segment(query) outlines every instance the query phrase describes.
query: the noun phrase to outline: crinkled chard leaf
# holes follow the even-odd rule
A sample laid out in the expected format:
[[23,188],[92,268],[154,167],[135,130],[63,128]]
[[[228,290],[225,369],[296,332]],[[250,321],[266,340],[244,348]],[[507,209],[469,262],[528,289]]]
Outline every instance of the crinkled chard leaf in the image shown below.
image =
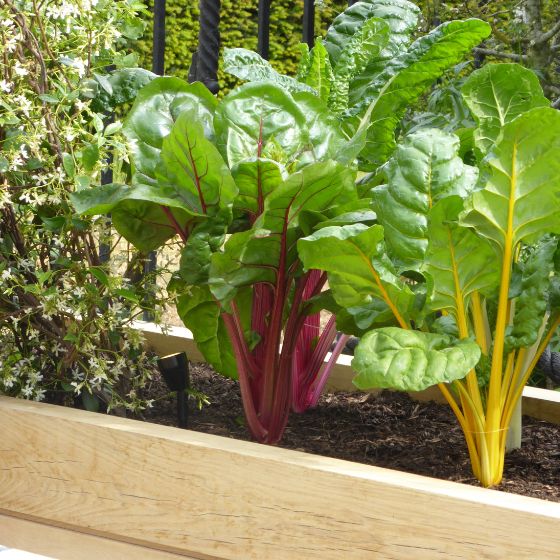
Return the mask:
[[489,64],[472,73],[465,82],[461,91],[464,99],[477,122],[478,126],[474,136],[475,144],[483,154],[487,154],[497,140],[503,126],[532,108],[549,106],[550,102],[544,97],[541,85],[537,77],[532,71],[517,64]]
[[258,53],[242,48],[225,48],[223,54],[223,67],[224,71],[235,76],[243,81],[252,82],[272,82],[292,93],[299,91],[307,91],[314,94],[314,89],[290,77],[278,73],[267,60],[263,59]]
[[522,347],[530,347],[537,339],[548,305],[551,276],[554,269],[554,255],[558,245],[558,240],[553,238],[541,241],[534,247],[529,248],[529,255],[520,263],[521,273],[521,286],[520,293],[515,303],[515,311],[512,324],[507,331],[506,340],[506,352]]
[[437,203],[430,212],[428,234],[429,242],[422,271],[428,279],[429,293],[427,307],[433,311],[448,310],[459,323],[461,314],[465,316],[467,311],[470,297],[474,291],[492,295],[497,289],[499,282],[499,269],[496,265],[497,257],[496,252],[488,241],[476,235],[473,231],[458,224],[458,217],[463,208],[463,200],[458,196],[452,196]]
[[490,34],[490,27],[487,23],[475,19],[454,21],[442,24],[427,35],[420,38],[412,44],[408,51],[388,61],[384,69],[367,87],[361,100],[352,112],[361,115],[370,113],[366,145],[361,155],[364,169],[374,170],[380,165],[385,163],[395,148],[395,131],[407,109],[429,86],[449,69],[462,60],[468,52]]
[[298,242],[298,251],[305,269],[318,269],[328,272],[329,285],[336,301],[341,307],[353,308],[352,315],[360,315],[361,321],[369,325],[390,324],[395,322],[395,309],[405,321],[409,319],[414,301],[414,294],[406,284],[399,278],[393,265],[386,255],[382,226],[376,225],[370,227],[360,224],[339,227],[326,227]]
[[465,165],[458,155],[460,145],[457,136],[435,129],[424,129],[409,135],[397,148],[392,158],[386,166],[387,184],[372,190],[372,206],[385,230],[385,238],[389,251],[402,268],[417,270],[423,261],[428,242],[427,227],[428,215],[433,205],[442,198],[456,194],[464,196],[474,189],[478,176],[478,169]]
[[170,77],[161,77],[153,80],[140,90],[124,124],[123,131],[130,142],[130,150],[134,173],[133,182],[148,183],[155,183],[155,170],[159,163],[159,158],[163,140],[170,132],[175,121],[184,110],[192,110],[203,125],[207,136],[212,137],[212,120],[217,101],[202,83],[189,84],[178,78]]
[[457,340],[449,336],[391,327],[387,327],[368,332],[356,347],[352,367],[358,373],[353,382],[360,389],[387,388],[405,391],[420,391],[439,383],[447,383],[463,378],[479,362],[481,351],[477,344],[469,340]]
[[[399,45],[404,46],[410,41],[410,36],[415,29],[420,11],[416,5],[406,0],[367,0],[355,4],[336,17],[328,30],[324,41],[334,66],[338,62],[346,46],[352,39],[355,34],[360,31],[366,21],[372,18],[378,18],[384,20],[389,26],[391,33],[391,41],[395,46]],[[395,50],[391,49],[390,53],[394,56]],[[389,54],[385,52],[385,59],[389,58]]]
[[235,89],[222,100],[217,108],[214,123],[217,139],[217,145],[231,168],[243,160],[266,157],[282,163],[292,161],[309,141],[306,125],[306,117],[291,95],[280,87],[271,83],[249,83]]
[[560,233],[560,138],[560,112],[550,108],[537,108],[529,111],[504,126],[489,159],[489,177],[484,189],[474,192],[469,198],[460,221],[463,225],[474,228],[478,234],[490,239],[503,254],[512,260],[513,250],[520,242],[531,243],[547,233]]
[[231,235],[226,244],[223,253],[213,254],[210,270],[210,284],[213,295],[227,308],[241,286],[251,285],[258,282],[275,283],[279,274],[286,276],[297,260],[296,241],[301,236],[300,219],[305,212],[316,212],[321,213],[356,198],[353,172],[333,162],[327,162],[310,165],[292,175],[267,197],[263,214],[258,218],[250,230]]
[[329,106],[336,114],[348,109],[350,84],[353,78],[360,74],[371,60],[380,58],[381,53],[390,41],[390,27],[382,18],[373,17],[365,21],[363,25],[356,31],[343,47],[333,71],[332,85],[330,89]]
[[333,81],[333,72],[328,53],[322,41],[317,38],[311,51],[305,54],[302,61],[305,68],[300,70],[299,80],[313,89],[323,103],[327,103],[331,90],[331,85]]

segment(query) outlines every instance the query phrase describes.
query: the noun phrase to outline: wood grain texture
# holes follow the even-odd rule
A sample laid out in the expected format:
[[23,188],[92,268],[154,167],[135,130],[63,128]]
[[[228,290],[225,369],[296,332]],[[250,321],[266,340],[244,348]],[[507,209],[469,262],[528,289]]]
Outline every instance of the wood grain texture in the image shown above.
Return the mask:
[[530,416],[556,424],[560,424],[560,392],[533,387],[525,387],[523,394],[523,413]]
[[196,560],[195,558],[157,550],[95,536],[79,532],[0,514],[0,542],[11,548],[16,548],[62,560],[129,560],[133,559],[146,560]]
[[0,401],[0,423],[3,432],[0,444],[0,503],[3,511],[102,536],[142,544],[196,557],[235,560],[317,560],[392,559],[396,560],[479,559],[557,559],[560,548],[560,504],[528,498],[353,463],[162,426],[2,397]]
[[[186,352],[190,360],[196,362],[205,360],[193,341],[191,331],[185,328],[177,327],[172,327],[167,334],[163,333],[161,328],[151,323],[137,321],[135,327],[142,331],[150,348],[160,356],[182,351]],[[523,394],[523,413],[538,419],[560,424],[560,392],[530,387],[526,387]],[[352,357],[347,355],[341,355],[332,370],[326,389],[332,391],[352,391],[357,390],[351,381],[354,375],[350,365]],[[445,404],[445,399],[437,387],[431,387],[421,392],[409,392],[412,398],[419,401],[433,401]],[[375,393],[379,391],[375,389],[369,392]]]

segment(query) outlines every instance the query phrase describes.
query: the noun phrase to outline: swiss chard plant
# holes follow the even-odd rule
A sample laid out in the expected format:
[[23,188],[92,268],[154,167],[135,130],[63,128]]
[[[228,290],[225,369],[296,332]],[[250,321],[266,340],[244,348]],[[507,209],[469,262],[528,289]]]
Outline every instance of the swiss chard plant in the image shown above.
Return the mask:
[[327,271],[332,297],[362,336],[353,361],[356,385],[361,388],[382,387],[416,391],[438,384],[457,417],[465,435],[474,474],[485,487],[498,484],[502,478],[508,429],[528,378],[560,322],[558,252],[557,235],[560,231],[560,113],[549,107],[535,75],[516,64],[489,65],[471,75],[461,90],[477,126],[472,133],[480,165],[471,168],[458,156],[460,145],[457,136],[434,129],[419,130],[404,138],[383,171],[385,182],[370,192],[378,222],[373,225],[357,224],[326,227],[299,241],[298,247],[305,269]]
[[327,275],[323,270],[303,270],[296,244],[302,238],[329,226],[374,220],[370,199],[355,187],[358,160],[366,170],[385,162],[394,148],[397,126],[407,108],[447,69],[454,65],[488,34],[488,25],[475,19],[442,26],[421,40],[410,44],[410,35],[416,24],[418,8],[404,0],[389,2],[359,3],[337,17],[324,41],[318,40],[312,51],[304,53],[298,78],[278,75],[268,63],[249,51],[232,50],[225,56],[228,70],[249,81],[218,101],[200,84],[188,84],[175,78],[157,78],[141,90],[123,128],[130,142],[134,173],[129,184],[115,184],[83,190],[74,195],[75,208],[82,214],[111,213],[114,227],[141,251],[151,251],[177,235],[184,245],[178,273],[171,286],[178,292],[178,311],[208,362],[224,374],[239,378],[247,422],[254,438],[272,444],[281,438],[290,410],[303,411],[316,403],[332,367],[347,339],[340,336],[326,364],[325,359],[337,335],[334,316],[321,328],[319,312],[325,300],[321,294]]
[[78,211],[85,214],[111,213],[115,229],[144,252],[155,249],[176,235],[184,244],[178,273],[171,284],[179,292],[178,311],[210,364],[223,374],[239,378],[248,425],[256,440],[272,443],[281,437],[290,409],[301,411],[316,403],[332,365],[345,344],[342,336],[326,366],[324,360],[337,334],[333,318],[321,330],[318,311],[306,303],[322,289],[327,274],[302,271],[296,248],[298,239],[310,233],[316,225],[367,205],[357,197],[354,172],[345,164],[358,154],[336,123],[330,123],[314,95],[306,91],[295,97],[273,84],[248,84],[227,95],[220,103],[200,84],[188,84],[174,78],[156,78],[141,91],[125,123],[125,131],[132,144],[134,171],[131,185],[113,184],[80,191],[73,198]]

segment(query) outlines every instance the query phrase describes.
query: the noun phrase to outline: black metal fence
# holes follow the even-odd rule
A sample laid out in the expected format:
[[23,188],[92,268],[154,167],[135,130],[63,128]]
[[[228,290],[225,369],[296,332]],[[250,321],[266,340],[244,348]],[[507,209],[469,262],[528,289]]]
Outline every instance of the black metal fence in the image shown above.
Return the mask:
[[[199,0],[200,13],[198,47],[193,56],[189,77],[189,81],[199,81],[203,83],[215,94],[218,90],[217,73],[218,69],[220,38],[220,10],[221,0]],[[165,68],[165,14],[166,0],[154,0],[153,53],[153,72],[160,75],[164,74]],[[268,59],[269,55],[270,31],[270,16],[271,0],[259,0],[258,7],[258,45],[257,50],[262,57]],[[304,0],[304,8],[302,26],[302,40],[312,48],[315,36],[315,0]],[[353,5],[357,0],[349,0],[348,4]]]

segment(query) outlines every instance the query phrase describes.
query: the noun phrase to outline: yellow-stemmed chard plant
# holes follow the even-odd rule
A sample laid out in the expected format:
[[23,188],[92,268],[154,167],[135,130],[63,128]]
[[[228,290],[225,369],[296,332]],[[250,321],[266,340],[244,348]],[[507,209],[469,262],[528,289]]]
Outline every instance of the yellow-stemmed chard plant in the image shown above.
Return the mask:
[[459,154],[463,153],[458,136],[432,128],[416,131],[402,140],[384,171],[386,183],[372,190],[373,207],[377,214],[377,225],[351,224],[320,229],[297,244],[305,268],[328,271],[330,292],[319,297],[331,299],[341,329],[362,335],[353,360],[356,386],[364,390],[376,387],[418,391],[437,384],[453,410],[463,430],[475,476],[487,487],[501,483],[507,442],[519,439],[519,423],[510,428],[525,386],[541,354],[560,323],[560,283],[557,235],[560,231],[560,112],[550,108],[535,75],[517,64],[495,64],[472,73],[461,92],[476,124],[472,134],[477,166],[466,165]]

